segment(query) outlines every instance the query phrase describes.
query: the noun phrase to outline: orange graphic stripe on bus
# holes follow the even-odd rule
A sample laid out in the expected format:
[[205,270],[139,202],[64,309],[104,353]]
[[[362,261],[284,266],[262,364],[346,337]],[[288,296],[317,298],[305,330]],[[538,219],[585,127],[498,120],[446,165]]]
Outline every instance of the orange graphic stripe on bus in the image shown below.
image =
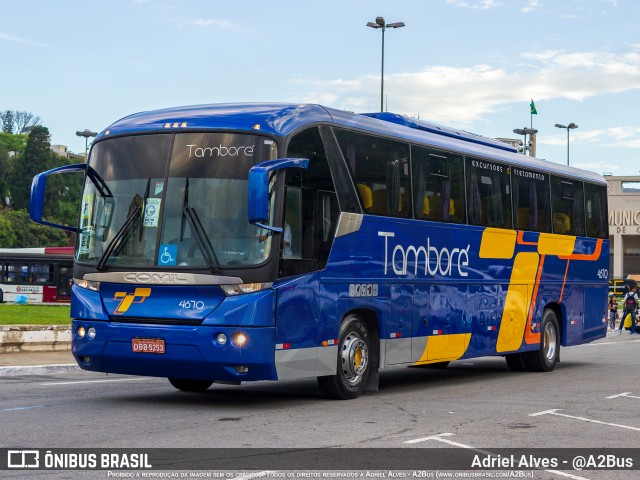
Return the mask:
[[534,289],[529,307],[529,310],[527,318],[527,327],[525,330],[524,339],[526,344],[538,344],[540,341],[541,332],[534,333],[533,331],[534,325],[531,324],[534,315],[536,302],[543,269],[545,257],[545,255],[541,255],[535,282]]
[[518,232],[517,239],[517,243],[520,245],[538,246],[538,242],[534,242],[524,241],[524,231],[520,230]]
[[[562,260],[573,260],[590,261],[594,261],[598,260],[600,256],[603,243],[603,239],[598,239],[593,253],[589,254],[574,254],[567,256],[559,256],[558,258]],[[565,277],[566,280],[566,274]]]

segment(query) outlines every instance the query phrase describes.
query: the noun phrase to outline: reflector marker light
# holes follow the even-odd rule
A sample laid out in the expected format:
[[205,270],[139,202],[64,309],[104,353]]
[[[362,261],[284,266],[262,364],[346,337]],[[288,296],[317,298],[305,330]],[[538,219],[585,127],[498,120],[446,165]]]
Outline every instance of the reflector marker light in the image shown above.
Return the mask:
[[281,344],[276,344],[276,350],[290,349],[290,343],[283,343]]
[[330,339],[322,342],[322,346],[324,347],[328,346],[337,345],[338,343],[338,339]]
[[401,336],[401,332],[395,332],[390,334],[390,338],[400,338]]
[[571,325],[575,325],[577,322],[574,320],[572,320],[571,323]]
[[494,331],[496,330],[496,326],[488,326],[487,329],[487,331]]
[[432,334],[435,335],[440,335],[444,332],[441,330],[433,330]]

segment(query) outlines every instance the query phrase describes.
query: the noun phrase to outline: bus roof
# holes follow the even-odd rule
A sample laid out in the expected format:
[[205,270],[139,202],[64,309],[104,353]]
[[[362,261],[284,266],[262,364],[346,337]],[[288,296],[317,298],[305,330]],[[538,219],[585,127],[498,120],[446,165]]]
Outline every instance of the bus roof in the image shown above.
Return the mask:
[[464,131],[389,113],[357,114],[312,104],[243,103],[185,106],[137,113],[116,121],[96,137],[96,141],[105,139],[111,135],[188,130],[226,130],[233,129],[260,132],[278,136],[286,136],[308,125],[321,123],[360,129],[375,134],[434,147],[507,163],[521,168],[537,170],[600,184],[606,184],[604,178],[596,173],[520,154],[512,147],[499,141]]

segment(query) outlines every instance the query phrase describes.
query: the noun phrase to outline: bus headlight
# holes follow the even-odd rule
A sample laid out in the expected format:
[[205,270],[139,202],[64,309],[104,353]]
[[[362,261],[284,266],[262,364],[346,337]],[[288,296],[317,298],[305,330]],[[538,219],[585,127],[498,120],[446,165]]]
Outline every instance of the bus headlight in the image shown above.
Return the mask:
[[98,292],[99,290],[100,282],[96,281],[87,280],[74,278],[73,280],[74,284],[84,289],[89,289],[89,290]]
[[241,347],[246,344],[247,338],[243,333],[237,333],[234,337],[234,344]]
[[86,332],[85,328],[81,326],[77,330],[77,334],[79,338],[84,338],[86,334]]
[[94,327],[90,327],[87,331],[87,337],[90,339],[94,339],[96,336],[96,331]]
[[257,292],[271,287],[273,283],[244,283],[246,284],[224,285],[219,285],[227,296],[233,296],[237,295]]

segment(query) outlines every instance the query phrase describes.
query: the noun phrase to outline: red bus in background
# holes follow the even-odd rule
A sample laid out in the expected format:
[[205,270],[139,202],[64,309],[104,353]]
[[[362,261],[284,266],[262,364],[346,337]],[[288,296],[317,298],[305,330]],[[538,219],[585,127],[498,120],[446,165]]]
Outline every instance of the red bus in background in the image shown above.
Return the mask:
[[0,248],[0,302],[39,303],[70,303],[74,247],[44,247],[42,248]]

